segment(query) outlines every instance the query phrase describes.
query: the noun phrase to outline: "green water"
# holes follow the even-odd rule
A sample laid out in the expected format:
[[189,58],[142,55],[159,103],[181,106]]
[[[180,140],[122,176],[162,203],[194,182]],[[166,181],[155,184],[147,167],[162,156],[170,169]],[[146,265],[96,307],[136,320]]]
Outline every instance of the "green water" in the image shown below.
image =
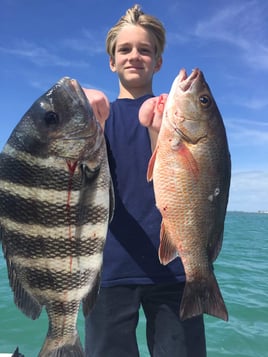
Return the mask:
[[[221,357],[225,356],[242,357],[263,357],[268,356],[268,214],[240,213],[232,212],[227,214],[223,247],[220,255],[215,264],[215,272],[225,301],[229,312],[229,321],[225,322],[209,316],[205,316],[208,357]],[[47,318],[44,312],[36,322],[28,319],[15,307],[7,279],[5,262],[1,253],[0,258],[0,316],[1,320],[0,329],[0,352],[13,352],[18,345],[25,357],[36,357],[44,341],[47,330]],[[139,327],[137,332],[141,357],[149,356],[146,345],[145,332],[145,320],[141,311]],[[84,341],[83,318],[80,312],[78,322],[79,334]]]

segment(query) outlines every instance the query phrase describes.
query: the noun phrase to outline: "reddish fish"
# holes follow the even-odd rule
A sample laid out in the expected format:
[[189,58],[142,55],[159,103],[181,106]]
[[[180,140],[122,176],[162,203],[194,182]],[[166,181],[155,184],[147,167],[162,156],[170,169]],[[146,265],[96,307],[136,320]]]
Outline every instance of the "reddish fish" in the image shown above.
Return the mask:
[[173,84],[165,106],[162,122],[155,150],[149,163],[147,177],[149,181],[153,179],[156,204],[162,215],[162,220],[160,236],[159,258],[162,264],[166,265],[179,255],[184,266],[186,277],[186,283],[180,309],[180,316],[182,320],[206,313],[227,321],[228,315],[213,269],[213,263],[221,250],[226,210],[228,200],[231,168],[230,157],[224,124],[214,99],[201,71],[196,69],[187,77],[186,71],[182,69]]

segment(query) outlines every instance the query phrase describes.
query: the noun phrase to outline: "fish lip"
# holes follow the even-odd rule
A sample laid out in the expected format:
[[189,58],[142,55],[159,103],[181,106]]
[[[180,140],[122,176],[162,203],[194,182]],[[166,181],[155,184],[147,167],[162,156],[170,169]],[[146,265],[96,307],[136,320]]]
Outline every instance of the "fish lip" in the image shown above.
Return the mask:
[[178,79],[180,89],[184,92],[189,91],[191,90],[193,85],[199,77],[201,73],[201,71],[197,68],[194,68],[189,76],[187,76],[187,73],[185,69],[181,69],[179,74]]
[[[57,83],[56,86],[61,86],[69,95],[69,96],[73,97],[73,95],[77,95],[78,97],[84,104],[88,102],[88,100],[82,88],[77,80],[66,76],[66,77],[61,78]],[[74,92],[71,91],[73,90]]]

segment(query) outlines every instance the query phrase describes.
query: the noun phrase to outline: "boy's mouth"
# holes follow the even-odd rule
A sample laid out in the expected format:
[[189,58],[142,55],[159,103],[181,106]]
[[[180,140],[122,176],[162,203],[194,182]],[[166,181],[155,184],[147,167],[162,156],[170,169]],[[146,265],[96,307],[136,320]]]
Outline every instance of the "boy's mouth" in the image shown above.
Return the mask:
[[131,70],[141,70],[144,68],[140,66],[129,66],[124,69]]

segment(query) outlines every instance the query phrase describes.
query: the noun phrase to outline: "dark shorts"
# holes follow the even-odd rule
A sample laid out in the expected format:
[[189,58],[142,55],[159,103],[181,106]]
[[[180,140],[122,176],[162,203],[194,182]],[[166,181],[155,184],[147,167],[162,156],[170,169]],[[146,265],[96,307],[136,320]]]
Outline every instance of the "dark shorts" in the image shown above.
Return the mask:
[[109,288],[102,288],[98,297],[97,302],[93,310],[86,319],[86,324],[85,347],[87,357],[136,357],[140,356],[136,336],[136,330],[138,322],[140,305],[143,308],[146,319],[146,333],[148,348],[151,356],[156,357],[206,357],[206,349],[204,323],[202,315],[182,322],[179,318],[179,304],[181,300],[184,284],[173,284],[171,285],[134,285],[120,286]]

